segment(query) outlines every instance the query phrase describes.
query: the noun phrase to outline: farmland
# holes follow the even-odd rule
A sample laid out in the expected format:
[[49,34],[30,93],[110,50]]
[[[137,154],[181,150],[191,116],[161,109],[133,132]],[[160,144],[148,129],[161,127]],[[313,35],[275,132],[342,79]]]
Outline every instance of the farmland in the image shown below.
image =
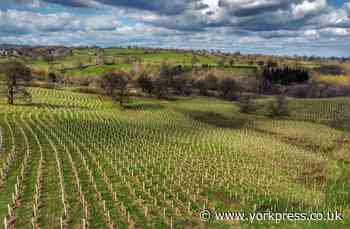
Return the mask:
[[[13,228],[61,228],[107,228],[112,225],[118,228],[231,228],[235,226],[242,228],[253,226],[263,228],[273,226],[275,222],[222,222],[216,221],[202,222],[199,217],[200,210],[260,212],[269,210],[275,212],[342,212],[345,220],[337,222],[281,222],[284,228],[349,228],[350,200],[349,162],[350,138],[348,130],[331,127],[328,122],[341,111],[349,113],[349,99],[341,98],[322,100],[303,100],[289,99],[294,112],[286,120],[272,120],[265,117],[263,108],[255,115],[242,115],[235,103],[204,97],[181,97],[174,101],[135,97],[127,110],[119,110],[112,100],[105,96],[74,93],[69,90],[55,90],[30,88],[33,98],[32,104],[7,105],[3,99],[0,106],[1,148],[0,163],[1,169],[0,216]],[[270,98],[259,99],[259,104],[265,104]]]
[[350,229],[350,0],[165,0],[157,1],[135,0],[0,0],[0,229],[284,229]]
[[[87,48],[83,48],[79,49],[74,49],[72,56],[65,56],[55,59],[52,63],[48,63],[44,58],[40,57],[36,59],[28,58],[26,60],[27,64],[35,71],[42,71],[47,73],[51,70],[56,70],[63,71],[64,75],[69,78],[76,77],[87,77],[105,73],[109,71],[119,69],[128,70],[132,69],[135,65],[137,63],[147,66],[158,66],[165,62],[169,62],[173,64],[177,64],[185,66],[191,66],[193,55],[191,52],[178,52],[171,50],[157,50],[147,51],[146,49],[138,48],[113,48],[103,49],[103,53],[102,55],[106,63],[96,63],[96,55],[99,51],[99,49]],[[230,73],[247,74],[254,72],[256,65],[246,64],[238,58],[235,64],[236,65],[224,70]],[[216,55],[204,54],[196,55],[196,63],[200,65],[205,64],[216,66],[221,57]],[[0,63],[8,60],[0,57]],[[87,66],[82,68],[81,66]]]

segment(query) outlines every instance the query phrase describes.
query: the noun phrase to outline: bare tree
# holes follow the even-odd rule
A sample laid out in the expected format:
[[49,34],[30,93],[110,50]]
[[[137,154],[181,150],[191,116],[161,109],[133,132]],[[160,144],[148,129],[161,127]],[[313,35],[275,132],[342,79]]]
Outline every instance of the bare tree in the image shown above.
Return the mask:
[[193,53],[192,56],[191,61],[191,65],[193,69],[195,66],[199,61],[199,60],[195,53]]
[[12,61],[14,62],[9,62],[3,65],[1,69],[2,77],[3,75],[2,80],[6,86],[6,89],[5,89],[3,94],[6,94],[8,99],[8,104],[14,104],[15,97],[16,98],[22,98],[27,101],[31,101],[31,94],[26,90],[26,86],[28,86],[32,79],[32,76],[30,68],[26,67],[23,63]]
[[271,102],[268,107],[268,116],[273,117],[279,117],[288,116],[290,112],[289,113],[288,106],[288,102],[285,96],[277,96],[274,101]]
[[129,90],[129,83],[131,79],[131,76],[126,72],[120,70],[120,71],[109,72],[103,75],[101,81],[101,87],[105,90],[106,94],[113,97],[118,99],[121,107],[122,109],[126,108],[128,100]]
[[221,94],[223,98],[230,100],[234,100],[238,99],[240,95],[239,94],[241,90],[240,87],[239,83],[235,80],[231,78],[224,78],[219,82],[219,86],[218,87]]
[[243,113],[249,114],[253,113],[258,109],[257,105],[253,99],[253,97],[249,95],[241,97],[238,101],[238,105],[240,109],[240,112]]
[[154,88],[154,81],[151,77],[147,72],[142,72],[141,74],[136,81],[138,87],[139,86],[142,90],[142,91],[147,93],[150,94],[153,92]]

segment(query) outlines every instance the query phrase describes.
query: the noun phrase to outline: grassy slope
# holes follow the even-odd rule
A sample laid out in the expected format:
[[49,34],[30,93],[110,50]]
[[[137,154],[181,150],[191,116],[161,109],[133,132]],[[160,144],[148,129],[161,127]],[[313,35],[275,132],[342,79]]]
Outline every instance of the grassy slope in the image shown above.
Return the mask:
[[[173,51],[165,51],[163,50],[152,53],[147,52],[143,49],[112,48],[104,49],[105,56],[109,58],[114,58],[119,64],[90,67],[83,69],[77,69],[68,71],[64,74],[71,77],[78,76],[94,76],[105,73],[105,72],[116,69],[122,69],[127,70],[132,66],[128,64],[124,64],[124,59],[130,57],[138,58],[143,64],[158,65],[165,61],[168,61],[175,64],[191,65],[192,54],[188,53],[177,53]],[[52,65],[55,69],[74,68],[80,64],[87,65],[95,64],[96,57],[95,54],[96,50],[92,49],[74,49],[74,56],[69,56],[55,61]],[[252,73],[255,69],[250,66],[244,66],[237,64],[237,66],[230,68],[226,68],[225,71],[236,75],[244,75]],[[215,66],[218,60],[217,56],[205,55],[197,55],[198,60],[198,64],[209,64]],[[41,59],[31,62],[30,65],[33,69],[38,70],[48,71],[49,67],[48,63]]]
[[66,76],[70,77],[79,76],[97,76],[107,72],[119,69],[127,70],[130,66],[126,64],[113,64],[115,65],[111,65],[95,66],[90,67],[80,70],[80,69],[68,71],[66,74]]
[[[100,228],[105,224],[102,208],[79,157],[79,150],[83,152],[95,179],[97,188],[107,202],[114,221],[123,228],[127,221],[118,204],[116,213],[112,198],[102,177],[104,171],[118,197],[118,201],[127,209],[134,224],[141,228],[162,228],[170,223],[170,216],[177,228],[190,227],[194,228],[205,226],[198,219],[198,213],[204,204],[211,209],[252,211],[255,207],[260,212],[268,208],[277,211],[329,211],[340,210],[349,216],[349,192],[350,188],[349,175],[349,133],[334,129],[326,125],[315,123],[321,117],[328,117],[335,105],[344,103],[345,99],[336,99],[324,101],[305,100],[291,101],[290,105],[294,112],[289,120],[270,120],[262,116],[248,116],[240,114],[234,103],[206,98],[183,98],[173,102],[134,98],[130,111],[121,111],[108,99],[100,97],[69,92],[40,89],[32,89],[34,100],[33,106],[21,105],[10,107],[1,102],[0,123],[6,145],[0,157],[1,165],[9,151],[11,143],[6,121],[8,118],[15,131],[16,143],[22,159],[24,150],[20,127],[24,123],[29,123],[42,145],[46,161],[44,170],[47,175],[44,179],[43,207],[47,215],[39,219],[42,225],[57,224],[62,208],[59,198],[49,200],[49,196],[59,195],[57,169],[50,139],[57,150],[65,172],[64,180],[69,199],[72,218],[80,217],[82,213],[74,183],[73,173],[65,148],[66,146],[76,164],[86,198],[89,204],[94,228]],[[11,167],[9,176],[4,179],[6,189],[0,193],[1,208],[0,213],[2,219],[20,166],[18,162]],[[30,209],[33,192],[24,188],[24,196],[28,196],[16,213],[19,218],[17,226],[29,221]],[[30,140],[30,147],[33,152],[33,167],[37,165],[39,147],[28,129],[24,129]],[[212,222],[208,225],[212,228],[230,228],[229,224],[221,224]],[[319,221],[313,228],[326,228],[327,224]],[[337,224],[338,228],[348,228],[350,223],[347,219],[343,225]],[[27,187],[34,187],[33,178],[25,181]],[[148,206],[149,216],[144,217],[144,206]],[[36,177],[35,168],[27,177]],[[162,216],[165,208],[168,217],[165,221]],[[98,160],[104,170],[99,169],[95,161]],[[309,228],[313,225],[297,224],[301,227]],[[71,224],[75,226],[81,222],[74,220]],[[191,213],[186,209],[189,202],[191,206]],[[121,175],[115,176],[115,167]],[[260,224],[264,228],[271,224]],[[284,223],[284,227],[294,226]],[[175,201],[172,209],[171,200]],[[134,172],[131,176],[130,167]]]
[[318,77],[317,76],[316,81],[317,81],[333,85],[348,86],[350,85],[350,76],[342,75],[322,75]]

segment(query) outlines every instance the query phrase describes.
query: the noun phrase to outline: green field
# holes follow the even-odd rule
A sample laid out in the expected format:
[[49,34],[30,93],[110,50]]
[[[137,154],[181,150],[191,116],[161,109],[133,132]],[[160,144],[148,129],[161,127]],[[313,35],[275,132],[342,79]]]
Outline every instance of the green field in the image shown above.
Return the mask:
[[94,66],[88,67],[84,69],[81,69],[71,70],[64,74],[69,77],[82,76],[98,76],[107,72],[112,71],[118,69],[126,70],[130,68],[130,66],[126,64],[113,64],[115,65],[110,65]]
[[[46,74],[50,71],[62,71],[62,72],[66,78],[81,77],[98,76],[112,70],[116,70],[120,69],[125,70],[131,70],[135,64],[146,66],[158,66],[165,62],[168,62],[174,65],[192,66],[193,53],[189,52],[181,52],[162,50],[150,51],[140,48],[111,48],[103,49],[103,54],[101,54],[106,60],[112,60],[112,64],[104,64],[96,65],[96,56],[97,50],[92,48],[83,48],[81,49],[73,49],[73,56],[64,56],[55,58],[53,62],[49,63],[40,57],[34,60],[27,58],[27,65],[35,71],[45,72]],[[240,63],[236,63],[234,66],[225,68],[222,70],[228,74],[232,74],[236,76],[241,76],[252,75],[255,71],[255,66]],[[197,65],[208,64],[215,67],[220,59],[219,57],[212,55],[196,54]],[[0,63],[8,62],[8,59],[0,57]],[[129,58],[137,62],[134,63],[126,63]],[[90,66],[82,68],[79,66]]]
[[[264,107],[260,109],[257,115],[241,115],[235,103],[201,97],[179,98],[175,101],[165,101],[146,98],[133,98],[129,110],[122,111],[107,97],[74,93],[67,90],[53,90],[32,88],[33,103],[10,106],[2,99],[0,106],[1,147],[0,160],[1,175],[0,198],[0,216],[10,221],[13,228],[44,228],[60,228],[61,223],[67,228],[83,228],[83,222],[90,228],[106,228],[112,224],[117,228],[338,228],[350,228],[350,134],[346,129],[334,128],[328,125],[334,116],[339,114],[339,109],[348,113],[349,99],[344,98],[323,100],[290,100],[290,106],[293,110],[291,117],[285,120],[266,119]],[[262,212],[269,210],[275,212],[341,212],[345,220],[337,222],[253,222],[220,222],[216,220],[201,222],[199,215],[203,209],[209,209],[213,212],[226,211]],[[269,98],[259,100],[259,104],[265,105]]]

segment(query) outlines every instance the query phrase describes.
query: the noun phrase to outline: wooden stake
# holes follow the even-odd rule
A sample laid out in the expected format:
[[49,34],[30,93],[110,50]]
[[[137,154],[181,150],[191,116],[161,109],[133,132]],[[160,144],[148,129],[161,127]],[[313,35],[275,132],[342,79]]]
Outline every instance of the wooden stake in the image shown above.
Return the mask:
[[86,229],[86,221],[83,217],[82,224],[82,229]]
[[32,217],[31,221],[33,228],[34,229],[36,229],[36,226],[35,219],[36,218]]
[[8,217],[4,217],[4,228],[7,229],[8,229],[7,218]]
[[60,220],[60,228],[63,229],[64,229],[63,217],[61,217]]
[[8,206],[8,214],[11,218],[12,216],[12,210],[10,204],[6,205]]

